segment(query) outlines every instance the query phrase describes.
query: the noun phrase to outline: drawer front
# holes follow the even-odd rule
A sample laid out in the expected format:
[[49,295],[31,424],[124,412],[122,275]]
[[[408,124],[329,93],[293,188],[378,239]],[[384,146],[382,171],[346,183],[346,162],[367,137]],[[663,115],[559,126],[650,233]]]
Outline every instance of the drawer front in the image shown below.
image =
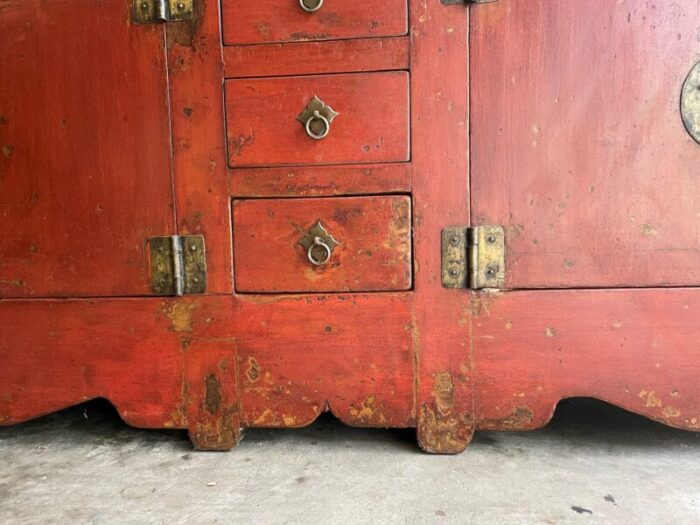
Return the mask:
[[379,196],[373,197],[291,199],[267,199],[234,201],[233,212],[235,283],[237,292],[279,293],[284,292],[328,292],[406,290],[412,286],[411,243],[411,202],[408,196]]
[[247,0],[223,0],[223,19],[225,44],[255,44],[260,43],[305,41],[406,35],[407,31],[407,0],[325,0],[315,12],[306,12],[302,7],[302,2],[307,9],[314,9],[318,4],[318,0],[259,0],[254,2]]
[[[389,162],[409,161],[410,140],[409,133],[409,81],[407,72],[385,72],[379,73],[349,74],[231,80],[226,83],[227,131],[230,167]],[[328,134],[320,140],[311,137],[305,125],[307,119],[303,112],[315,98],[338,114],[334,119],[328,112]],[[323,133],[324,123],[316,118],[310,125],[310,133]]]

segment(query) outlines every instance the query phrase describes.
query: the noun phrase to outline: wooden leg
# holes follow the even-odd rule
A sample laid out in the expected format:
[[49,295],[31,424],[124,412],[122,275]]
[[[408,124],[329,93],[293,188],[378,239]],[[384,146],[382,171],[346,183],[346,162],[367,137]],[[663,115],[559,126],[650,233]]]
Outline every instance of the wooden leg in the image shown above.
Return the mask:
[[417,435],[419,445],[424,451],[439,454],[456,454],[465,450],[473,437],[474,429],[472,414],[457,410],[454,400],[455,394],[452,374],[445,371],[434,376],[432,401],[422,404],[418,418]]
[[223,451],[232,449],[241,438],[240,409],[237,378],[236,350],[234,342],[217,340],[193,340],[187,345],[185,357],[185,385],[187,400],[187,416],[189,436],[195,448],[199,450],[216,450]]

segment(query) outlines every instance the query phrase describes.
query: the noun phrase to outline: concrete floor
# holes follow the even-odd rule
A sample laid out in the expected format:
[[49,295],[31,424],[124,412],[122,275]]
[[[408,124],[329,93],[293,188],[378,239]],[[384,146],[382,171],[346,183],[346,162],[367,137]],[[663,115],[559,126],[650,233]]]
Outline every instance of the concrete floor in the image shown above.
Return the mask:
[[430,456],[417,451],[413,431],[351,429],[326,416],[310,428],[288,431],[250,430],[237,449],[229,453],[193,453],[184,433],[136,430],[125,426],[105,402],[93,402],[19,426],[0,429],[0,523],[185,523],[189,524],[288,523],[338,524],[361,523],[464,523],[487,524],[543,523],[700,524],[700,435],[670,429],[597,402],[574,400],[562,403],[552,424],[540,431],[528,433],[479,433],[468,452],[456,457]]

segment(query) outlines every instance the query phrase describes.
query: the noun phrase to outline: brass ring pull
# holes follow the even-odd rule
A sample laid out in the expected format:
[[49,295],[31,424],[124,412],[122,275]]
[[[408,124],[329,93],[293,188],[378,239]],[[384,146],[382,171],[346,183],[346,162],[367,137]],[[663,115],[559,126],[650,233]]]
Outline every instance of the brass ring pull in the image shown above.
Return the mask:
[[[313,265],[318,266],[322,266],[326,264],[331,259],[332,248],[327,244],[319,237],[314,237],[313,242],[307,249],[307,255],[308,259]],[[314,248],[320,247],[324,253],[322,258],[317,258],[314,254]]]
[[319,10],[322,6],[324,0],[311,0],[310,5],[306,2],[309,0],[299,0],[299,2],[301,9],[308,13],[313,13]]
[[[315,110],[311,116],[306,120],[305,127],[306,132],[309,137],[315,140],[320,140],[324,138],[329,134],[330,130],[330,121],[317,110]],[[321,122],[323,126],[323,130],[319,133],[315,132],[310,126],[316,121]]]

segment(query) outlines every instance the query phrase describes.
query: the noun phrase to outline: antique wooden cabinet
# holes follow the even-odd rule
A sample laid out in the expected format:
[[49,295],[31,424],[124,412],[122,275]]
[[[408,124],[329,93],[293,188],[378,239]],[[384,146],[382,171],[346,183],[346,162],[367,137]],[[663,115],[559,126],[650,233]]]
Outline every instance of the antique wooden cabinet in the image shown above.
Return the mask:
[[186,428],[198,449],[229,449],[247,427],[295,427],[310,424],[324,410],[353,426],[416,427],[420,446],[431,453],[463,451],[475,430],[523,430],[544,426],[561,398],[592,396],[679,428],[700,430],[700,64],[700,0],[652,3],[641,0],[499,0],[469,4],[442,0],[0,0],[0,327],[0,425],[13,424],[93,398],[107,398],[128,424],[149,428]]

